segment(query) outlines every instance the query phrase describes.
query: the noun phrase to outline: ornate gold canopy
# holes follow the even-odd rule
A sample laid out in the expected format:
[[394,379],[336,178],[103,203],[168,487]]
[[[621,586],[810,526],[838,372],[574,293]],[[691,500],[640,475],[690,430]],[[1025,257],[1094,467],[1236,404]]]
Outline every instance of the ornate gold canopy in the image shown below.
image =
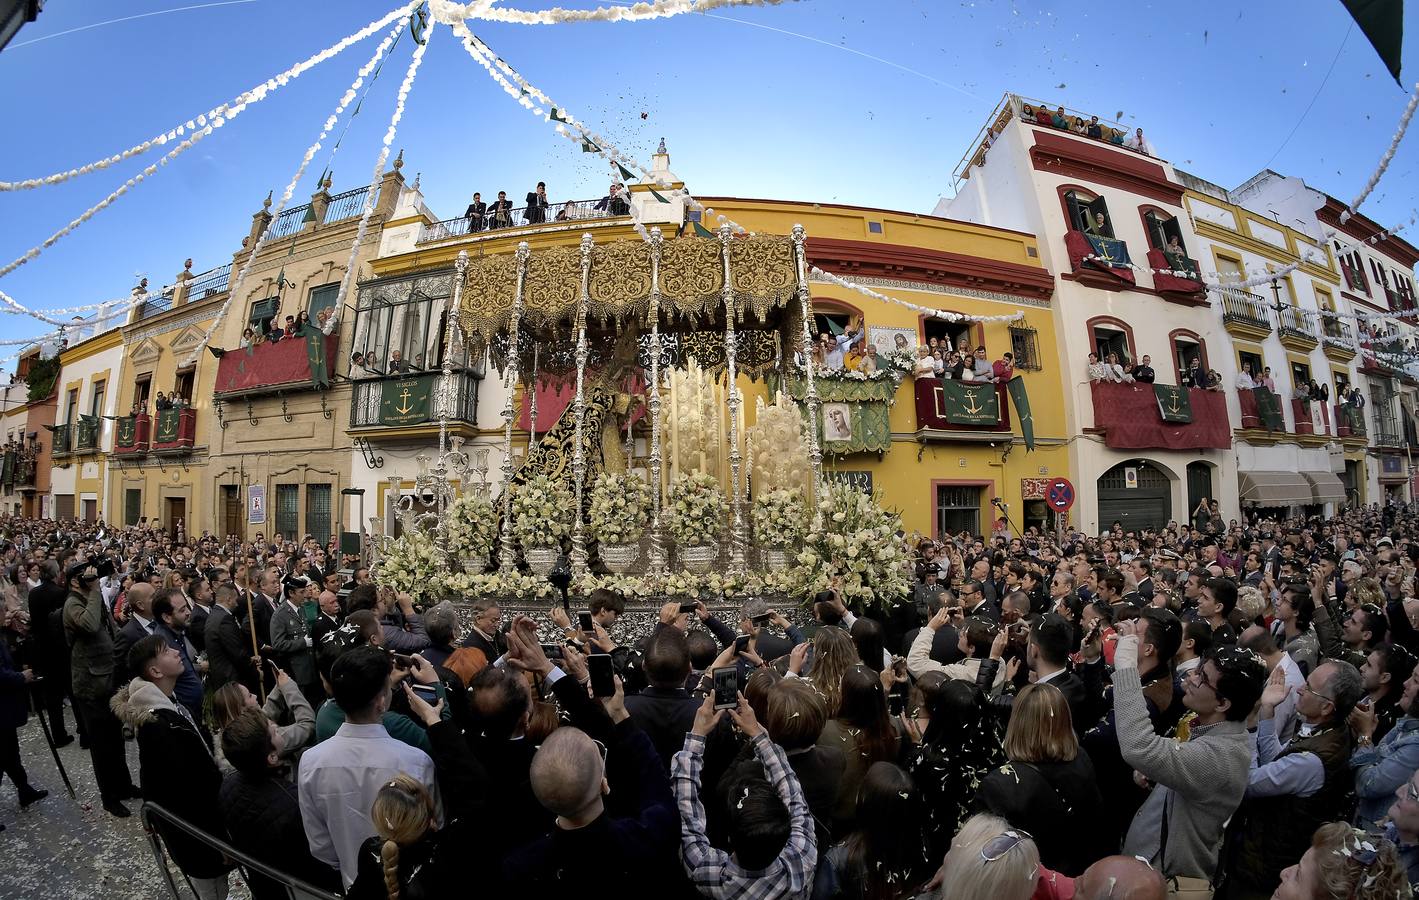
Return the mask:
[[[722,240],[688,237],[664,241],[658,270],[662,312],[694,320],[713,314],[722,308],[726,257],[738,320],[749,311],[761,321],[794,298],[797,284],[792,242],[788,236],[760,235]],[[587,311],[589,318],[616,323],[631,317],[644,319],[649,308],[654,264],[650,244],[637,240],[625,240],[593,245],[585,262],[580,247],[557,246],[532,251],[528,257],[522,295],[523,319],[519,326],[534,330],[571,328],[575,320],[585,263]],[[514,253],[469,259],[462,296],[462,324],[466,330],[487,339],[509,327],[515,304],[519,265]]]

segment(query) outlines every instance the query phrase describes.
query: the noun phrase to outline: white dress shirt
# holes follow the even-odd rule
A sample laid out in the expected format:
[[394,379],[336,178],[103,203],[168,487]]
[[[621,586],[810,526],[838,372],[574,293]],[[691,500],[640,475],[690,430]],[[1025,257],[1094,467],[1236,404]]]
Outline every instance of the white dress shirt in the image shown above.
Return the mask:
[[377,792],[399,774],[408,774],[425,785],[440,810],[433,762],[425,752],[391,737],[382,724],[356,724],[344,722],[333,737],[307,750],[301,759],[298,777],[299,803],[312,856],[340,870],[344,886],[348,889],[357,876],[359,851],[365,840],[376,834],[369,815]]

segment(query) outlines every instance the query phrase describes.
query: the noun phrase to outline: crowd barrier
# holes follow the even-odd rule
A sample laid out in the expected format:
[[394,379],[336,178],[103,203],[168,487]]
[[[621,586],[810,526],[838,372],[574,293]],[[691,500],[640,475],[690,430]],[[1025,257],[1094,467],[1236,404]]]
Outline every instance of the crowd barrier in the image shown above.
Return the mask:
[[[175,830],[220,852],[236,863],[245,880],[250,883],[252,873],[263,877],[280,889],[285,900],[342,900],[340,895],[314,886],[269,866],[236,849],[226,842],[173,815],[157,804],[144,803],[140,812],[142,824],[171,897],[180,900],[198,896],[197,891],[171,860],[158,825]],[[186,885],[188,894],[179,889],[178,878]]]

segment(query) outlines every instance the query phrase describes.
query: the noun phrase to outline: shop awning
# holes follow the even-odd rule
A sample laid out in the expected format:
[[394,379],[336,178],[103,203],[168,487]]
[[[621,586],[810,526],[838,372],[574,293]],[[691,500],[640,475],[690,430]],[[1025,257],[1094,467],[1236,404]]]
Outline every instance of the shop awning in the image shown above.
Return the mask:
[[1311,485],[1298,472],[1263,471],[1239,472],[1240,499],[1243,503],[1265,507],[1301,505],[1308,505],[1313,502]]
[[1344,503],[1347,498],[1346,490],[1342,481],[1334,474],[1329,472],[1305,471],[1300,473],[1310,484],[1313,495],[1313,502],[1317,504],[1332,503]]

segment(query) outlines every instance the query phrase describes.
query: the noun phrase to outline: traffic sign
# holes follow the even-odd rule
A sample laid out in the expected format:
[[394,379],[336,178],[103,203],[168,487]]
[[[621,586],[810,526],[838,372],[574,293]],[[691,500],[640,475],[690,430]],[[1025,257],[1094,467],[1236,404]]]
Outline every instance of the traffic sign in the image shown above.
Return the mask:
[[1075,489],[1071,482],[1064,478],[1055,478],[1050,481],[1046,493],[1046,499],[1049,507],[1057,512],[1065,512],[1071,508],[1075,500]]

